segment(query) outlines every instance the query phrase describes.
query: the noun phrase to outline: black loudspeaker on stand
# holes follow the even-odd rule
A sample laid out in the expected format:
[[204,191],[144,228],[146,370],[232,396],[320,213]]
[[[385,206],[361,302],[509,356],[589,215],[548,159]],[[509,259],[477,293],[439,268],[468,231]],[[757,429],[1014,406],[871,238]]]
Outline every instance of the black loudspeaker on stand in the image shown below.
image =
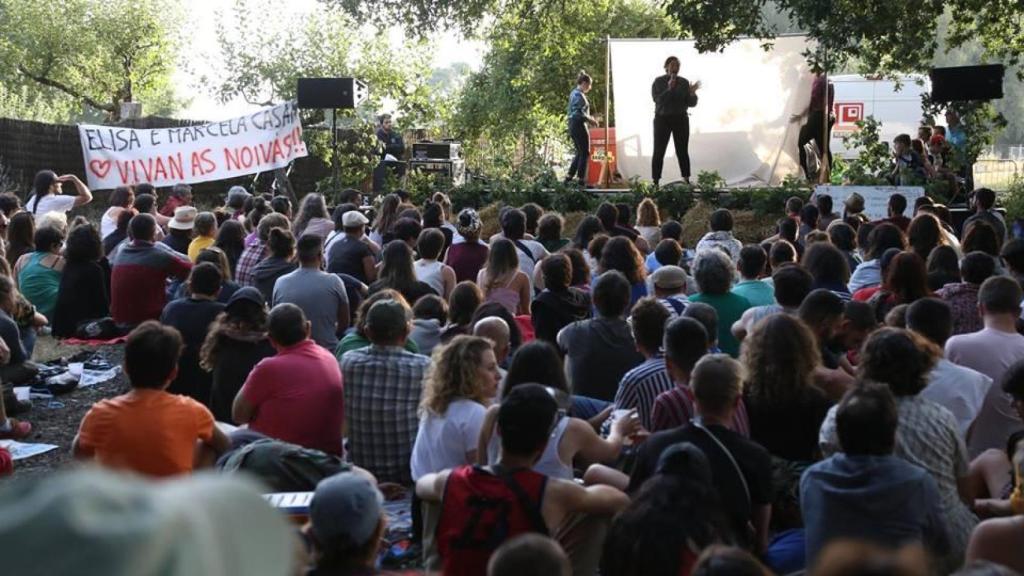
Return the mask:
[[[331,123],[332,157],[337,155],[337,133],[336,118],[338,109],[353,109],[368,98],[368,88],[367,84],[357,79],[349,77],[338,78],[298,78],[297,83],[297,106],[301,109],[328,109],[332,110]],[[332,163],[332,173],[336,181],[338,177],[338,159],[334,157]]]
[[320,109],[353,109],[368,97],[368,87],[364,82],[350,77],[342,77],[340,78],[300,78],[297,82],[297,104],[299,108]]
[[932,86],[931,101],[938,102],[984,100],[999,99],[1003,97],[1003,79],[1006,68],[1000,64],[995,65],[985,65],[939,68],[932,69],[929,74]]

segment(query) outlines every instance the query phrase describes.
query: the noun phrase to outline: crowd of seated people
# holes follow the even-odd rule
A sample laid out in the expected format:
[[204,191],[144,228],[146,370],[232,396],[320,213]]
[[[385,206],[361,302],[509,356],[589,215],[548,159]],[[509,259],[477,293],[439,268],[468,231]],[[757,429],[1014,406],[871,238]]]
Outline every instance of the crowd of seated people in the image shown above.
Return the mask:
[[[366,213],[360,193],[346,190],[335,208],[313,193],[297,204],[232,187],[221,207],[200,212],[188,187],[176,187],[165,203],[151,186],[115,189],[99,227],[66,214],[93,197],[79,180],[42,172],[25,210],[13,207],[0,274],[0,438],[30,438],[31,424],[13,417],[30,409],[5,389],[32,376],[35,333],[86,338],[86,328],[106,319],[112,336],[125,336],[126,394],[95,403],[80,423],[73,454],[104,468],[164,478],[202,470],[255,469],[273,487],[298,482],[314,494],[299,556],[309,574],[372,574],[387,524],[383,495],[412,502],[412,552],[426,569],[453,575],[533,573],[554,575],[855,574],[872,558],[874,573],[953,573],[989,562],[1024,571],[1015,542],[1024,539],[1024,395],[1024,242],[1013,239],[989,189],[973,192],[974,213],[957,232],[939,205],[892,195],[886,218],[870,221],[855,196],[836,214],[831,197],[791,198],[774,236],[745,244],[729,209],[714,210],[692,251],[684,248],[683,229],[648,198],[634,206],[603,203],[570,231],[563,216],[532,204],[500,210],[497,233],[486,237],[479,214],[438,194],[416,207],[405,193],[386,194]],[[60,183],[74,183],[76,195],[63,198]]]

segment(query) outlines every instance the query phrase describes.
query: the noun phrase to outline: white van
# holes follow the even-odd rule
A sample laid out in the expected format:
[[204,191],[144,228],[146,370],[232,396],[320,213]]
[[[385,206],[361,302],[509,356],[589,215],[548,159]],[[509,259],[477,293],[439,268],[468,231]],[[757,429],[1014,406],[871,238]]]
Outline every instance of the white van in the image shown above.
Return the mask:
[[873,79],[859,75],[838,75],[828,77],[835,87],[834,110],[837,119],[832,132],[832,151],[835,156],[847,159],[857,156],[851,151],[847,151],[843,143],[843,137],[857,130],[856,122],[872,116],[881,123],[880,139],[890,144],[897,134],[905,133],[915,138],[922,119],[921,94],[930,91],[930,79],[925,75],[906,75],[899,77],[900,90],[896,89],[897,82],[889,79]]

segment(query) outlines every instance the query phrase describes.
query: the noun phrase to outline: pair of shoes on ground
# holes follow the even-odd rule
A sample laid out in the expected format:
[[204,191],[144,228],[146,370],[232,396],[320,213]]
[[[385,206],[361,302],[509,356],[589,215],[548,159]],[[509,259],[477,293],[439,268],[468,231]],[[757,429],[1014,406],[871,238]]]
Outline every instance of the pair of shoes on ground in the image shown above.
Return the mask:
[[3,402],[6,414],[9,416],[14,416],[28,412],[31,409],[32,405],[31,401],[25,401],[19,400],[14,392],[12,388],[5,388],[2,393],[3,395]]

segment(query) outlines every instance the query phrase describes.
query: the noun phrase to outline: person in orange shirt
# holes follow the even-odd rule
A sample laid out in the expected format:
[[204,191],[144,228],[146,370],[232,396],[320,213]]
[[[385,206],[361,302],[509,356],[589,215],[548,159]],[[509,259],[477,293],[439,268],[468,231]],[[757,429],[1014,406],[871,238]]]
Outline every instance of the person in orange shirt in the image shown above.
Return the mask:
[[182,349],[181,335],[177,330],[148,320],[129,333],[125,348],[124,370],[133,388],[126,394],[98,402],[86,414],[71,448],[76,458],[95,461],[105,467],[132,471],[152,477],[165,477],[189,473],[201,463],[209,462],[229,448],[229,439],[216,426],[211,411],[190,397],[171,394],[164,391],[177,375],[178,360]]

